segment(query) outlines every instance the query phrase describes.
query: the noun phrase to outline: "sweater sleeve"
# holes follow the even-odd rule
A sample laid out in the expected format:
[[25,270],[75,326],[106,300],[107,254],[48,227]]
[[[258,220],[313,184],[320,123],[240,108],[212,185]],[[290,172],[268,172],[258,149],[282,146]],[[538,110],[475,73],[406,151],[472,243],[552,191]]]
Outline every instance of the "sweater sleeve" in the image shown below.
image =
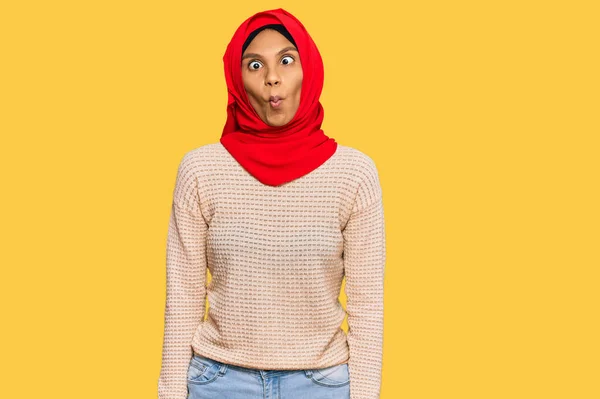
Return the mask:
[[158,383],[158,399],[186,399],[188,395],[187,386],[187,371],[193,352],[191,344],[196,330],[204,318],[206,291],[206,262],[205,241],[208,227],[200,211],[200,204],[196,177],[193,172],[193,161],[187,153],[181,161],[178,169],[171,210],[168,230],[166,256],[166,301],[164,313],[164,332],[161,367]]
[[384,271],[386,256],[386,242],[382,195],[377,169],[373,162],[369,157],[369,165],[359,188],[351,215],[343,230],[344,244],[344,266],[346,282],[344,291],[347,297],[348,334],[347,339],[349,350],[350,399],[378,399],[380,395],[383,349]]

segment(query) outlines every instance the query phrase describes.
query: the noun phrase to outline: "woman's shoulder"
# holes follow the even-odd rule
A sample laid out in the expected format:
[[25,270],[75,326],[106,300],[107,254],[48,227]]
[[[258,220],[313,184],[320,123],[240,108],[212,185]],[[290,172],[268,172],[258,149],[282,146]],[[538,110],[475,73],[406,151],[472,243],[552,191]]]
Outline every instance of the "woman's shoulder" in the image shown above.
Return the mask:
[[191,158],[221,154],[224,149],[223,145],[219,141],[214,143],[210,143],[204,144],[198,147],[193,148],[187,151],[184,155],[184,157],[189,157]]
[[381,198],[382,192],[377,165],[372,157],[365,152],[349,146],[340,146],[340,170],[344,170],[344,174],[351,184],[356,193],[352,211],[357,212],[362,209],[366,208]]
[[197,177],[203,176],[215,168],[219,168],[224,156],[223,151],[226,151],[219,141],[216,143],[209,143],[188,150],[181,156],[179,164],[179,174],[182,175],[188,174]]
[[210,143],[204,144],[198,147],[193,148],[184,153],[182,159],[188,162],[193,163],[197,165],[203,165],[213,163],[217,160],[225,155],[225,149],[219,141],[215,143]]
[[365,152],[353,147],[345,145],[342,145],[338,143],[339,161],[344,170],[350,171],[362,180],[366,178],[371,179],[378,176],[378,172],[376,163],[372,157]]

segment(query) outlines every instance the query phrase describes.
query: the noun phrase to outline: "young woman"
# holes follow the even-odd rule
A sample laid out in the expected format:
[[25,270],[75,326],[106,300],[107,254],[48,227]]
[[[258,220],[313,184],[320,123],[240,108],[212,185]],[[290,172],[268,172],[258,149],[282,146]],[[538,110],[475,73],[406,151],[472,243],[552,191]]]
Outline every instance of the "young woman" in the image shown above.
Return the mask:
[[[220,141],[193,149],[183,156],[177,174],[167,241],[167,290],[162,364],[158,384],[159,399],[262,399],[266,397],[287,399],[304,398],[379,399],[381,379],[383,338],[383,293],[386,252],[382,192],[374,160],[358,150],[338,144],[320,129],[324,114],[319,99],[324,81],[323,64],[317,47],[299,20],[281,8],[257,13],[242,23],[235,33],[223,57],[228,93],[227,119]],[[344,310],[338,299],[344,275],[347,306]],[[347,314],[348,334],[340,327]],[[212,281],[207,285],[206,269],[211,271]],[[207,316],[204,320],[206,298],[209,304]]]

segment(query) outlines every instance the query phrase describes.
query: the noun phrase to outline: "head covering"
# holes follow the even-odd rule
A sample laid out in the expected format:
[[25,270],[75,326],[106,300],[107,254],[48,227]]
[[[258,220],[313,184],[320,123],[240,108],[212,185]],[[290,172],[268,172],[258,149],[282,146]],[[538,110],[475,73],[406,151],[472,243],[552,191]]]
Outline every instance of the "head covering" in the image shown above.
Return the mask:
[[294,39],[284,26],[280,24],[269,24],[258,28],[251,32],[244,43],[242,49],[242,55],[251,42],[262,30],[267,29],[272,29],[277,31],[285,37],[289,41],[295,46],[297,46]]
[[[324,111],[319,99],[323,87],[324,77],[324,69],[322,59],[316,45],[300,21],[282,8],[258,12],[246,20],[239,26],[228,45],[223,58],[225,75],[228,91],[227,118],[220,141],[241,166],[263,184],[277,186],[294,180],[307,174],[321,165],[334,154],[337,148],[337,141],[325,135],[321,127],[324,116]],[[292,120],[282,126],[271,126],[262,121],[249,101],[242,79],[241,60],[244,44],[252,33],[259,28],[272,24],[283,25],[292,37],[298,50],[303,72],[303,77],[299,107]]]

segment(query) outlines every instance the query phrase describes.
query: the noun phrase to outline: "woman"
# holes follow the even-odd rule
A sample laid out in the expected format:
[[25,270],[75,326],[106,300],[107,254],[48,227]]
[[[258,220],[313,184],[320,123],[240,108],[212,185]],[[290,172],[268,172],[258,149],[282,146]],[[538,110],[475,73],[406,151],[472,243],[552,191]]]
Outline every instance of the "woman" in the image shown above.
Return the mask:
[[[223,57],[228,93],[227,119],[220,142],[195,148],[183,156],[177,174],[167,242],[167,290],[162,364],[158,386],[159,399],[225,398],[229,399],[304,398],[374,399],[379,397],[382,363],[385,238],[382,196],[377,169],[372,159],[358,150],[338,144],[320,129],[324,114],[319,99],[323,85],[323,64],[318,49],[300,21],[281,8],[254,14],[237,29]],[[347,310],[343,309],[338,299],[343,276],[346,280]],[[348,335],[340,326],[348,314]],[[211,271],[212,281],[206,286],[206,269]],[[204,321],[206,297],[210,306]]]

